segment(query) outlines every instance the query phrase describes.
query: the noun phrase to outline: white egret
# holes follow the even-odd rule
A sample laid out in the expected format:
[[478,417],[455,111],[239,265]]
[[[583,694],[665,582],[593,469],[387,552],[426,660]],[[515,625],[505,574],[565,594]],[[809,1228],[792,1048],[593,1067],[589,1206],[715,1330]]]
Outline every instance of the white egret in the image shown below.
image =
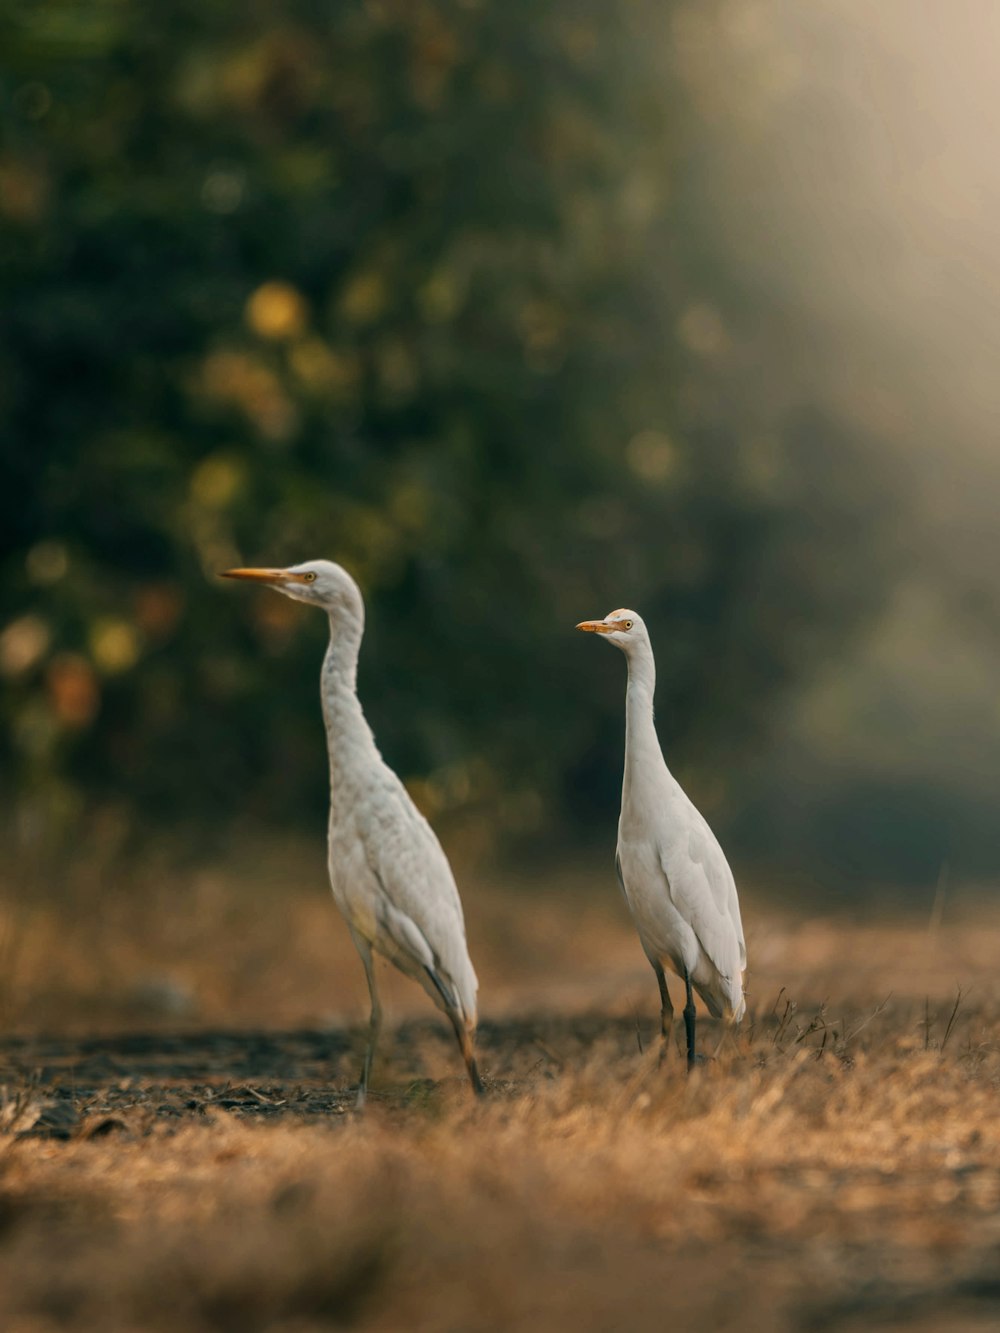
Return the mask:
[[645,952],[657,976],[661,999],[661,1057],[668,1048],[674,1013],[664,971],[670,969],[685,982],[686,997],[684,1012],[689,1069],[696,1062],[694,988],[714,1016],[736,1024],[746,1011],[742,985],[746,954],[737,893],[731,869],[712,831],[666,766],[654,727],[655,663],[646,625],[636,612],[619,608],[600,621],[581,621],[578,630],[600,634],[624,652],[628,666],[624,776],[616,855],[616,873]]
[[368,1041],[358,1094],[358,1105],[365,1101],[382,1017],[373,964],[373,949],[423,987],[453,1025],[475,1093],[484,1092],[474,1053],[478,981],[468,954],[462,906],[449,863],[429,823],[417,810],[397,775],[383,762],[356,692],[356,670],[364,626],[364,604],[358,585],[341,566],[323,559],[287,568],[240,568],[226,571],[222,577],[259,582],[291,598],[317,607],[329,614],[330,638],[321,673],[321,700],[328,747],[331,795],[328,835],[329,873],[334,899],[345,918],[365,970],[372,1005]]

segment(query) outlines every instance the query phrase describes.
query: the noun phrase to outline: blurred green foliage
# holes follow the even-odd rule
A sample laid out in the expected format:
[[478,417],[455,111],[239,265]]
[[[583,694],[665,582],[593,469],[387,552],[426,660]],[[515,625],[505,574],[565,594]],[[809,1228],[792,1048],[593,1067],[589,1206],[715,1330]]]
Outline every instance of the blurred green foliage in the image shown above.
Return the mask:
[[675,72],[671,23],[688,6],[655,0],[247,0],[8,2],[0,16],[3,264],[0,274],[0,537],[3,566],[4,761],[11,804],[48,824],[108,805],[135,819],[318,823],[326,796],[316,679],[326,627],[321,618],[272,596],[215,582],[226,565],[337,558],[359,578],[370,608],[360,687],[381,747],[431,811],[476,805],[500,832],[554,830],[615,809],[624,664],[573,633],[573,623],[625,603],[646,615],[659,657],[661,736],[708,806],[737,809],[747,793],[724,782],[766,733],[776,702],[880,606],[892,560],[892,495],[871,443],[783,377],[779,349],[797,337],[794,311],[741,283],[709,239],[699,212],[697,115]]

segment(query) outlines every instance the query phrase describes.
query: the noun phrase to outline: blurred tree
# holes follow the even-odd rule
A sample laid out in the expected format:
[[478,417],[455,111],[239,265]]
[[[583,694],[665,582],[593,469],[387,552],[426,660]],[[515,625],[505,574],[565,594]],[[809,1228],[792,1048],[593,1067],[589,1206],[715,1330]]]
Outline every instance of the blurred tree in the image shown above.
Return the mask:
[[885,581],[888,492],[870,442],[794,390],[781,372],[781,353],[800,336],[793,312],[742,284],[706,242],[698,210],[696,135],[673,68],[672,23],[689,5],[626,0],[248,0],[164,0],[159,4],[11,0],[0,17],[4,133],[0,167],[5,263],[0,274],[0,556],[4,568],[5,763],[24,810],[73,813],[105,801],[158,817],[316,819],[326,796],[315,681],[325,625],[276,598],[216,586],[213,574],[230,563],[338,558],[360,579],[370,607],[361,689],[382,746],[431,808],[483,802],[499,830],[544,828],[614,805],[622,665],[574,639],[573,623],[624,603],[640,607],[656,637],[664,731],[710,804],[727,798],[711,777],[720,756],[760,734],[773,700],[878,605]]

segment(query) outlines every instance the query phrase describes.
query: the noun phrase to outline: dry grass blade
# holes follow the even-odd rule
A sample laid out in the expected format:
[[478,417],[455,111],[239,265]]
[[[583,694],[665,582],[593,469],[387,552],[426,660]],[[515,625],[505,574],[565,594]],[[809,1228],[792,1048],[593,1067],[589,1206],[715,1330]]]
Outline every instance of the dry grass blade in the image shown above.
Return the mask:
[[873,1006],[869,1013],[852,1028],[848,1029],[845,1024],[841,1043],[842,1049],[846,1050],[850,1043],[877,1018],[886,1011],[892,998],[891,991],[885,998]]
[[958,986],[955,1001],[949,1017],[941,1044],[941,1050],[944,1051],[955,1024],[963,998],[963,991],[961,986]]

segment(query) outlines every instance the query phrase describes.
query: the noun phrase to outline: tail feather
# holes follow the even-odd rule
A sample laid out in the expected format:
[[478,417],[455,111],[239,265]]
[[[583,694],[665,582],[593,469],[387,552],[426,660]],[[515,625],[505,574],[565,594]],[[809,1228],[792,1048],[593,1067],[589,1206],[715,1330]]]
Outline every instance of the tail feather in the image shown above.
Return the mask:
[[722,1019],[734,1024],[740,1022],[744,1015],[746,1007],[741,981],[735,983],[727,978],[719,977],[717,986],[711,989],[694,981],[694,986],[713,1018]]
[[462,996],[460,988],[451,984],[450,978],[444,976],[436,969],[430,966],[425,966],[425,971],[435,991],[440,998],[445,1012],[460,1019],[467,1031],[474,1031],[477,1021],[475,1001],[475,990],[472,991],[472,1002],[470,1007],[467,999]]

